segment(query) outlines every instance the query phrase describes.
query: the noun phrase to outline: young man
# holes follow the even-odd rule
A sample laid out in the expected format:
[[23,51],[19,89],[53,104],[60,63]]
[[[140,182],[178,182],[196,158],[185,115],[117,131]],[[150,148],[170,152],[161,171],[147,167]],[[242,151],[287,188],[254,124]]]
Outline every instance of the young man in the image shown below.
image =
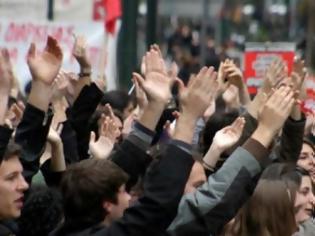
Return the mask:
[[12,228],[8,223],[9,220],[16,219],[21,215],[21,210],[23,206],[24,198],[24,192],[28,189],[28,185],[24,178],[22,174],[23,168],[19,160],[20,148],[16,143],[10,142],[7,147],[5,152],[2,158],[3,159],[0,165],[0,194],[1,198],[0,205],[0,235],[7,235],[12,232]]

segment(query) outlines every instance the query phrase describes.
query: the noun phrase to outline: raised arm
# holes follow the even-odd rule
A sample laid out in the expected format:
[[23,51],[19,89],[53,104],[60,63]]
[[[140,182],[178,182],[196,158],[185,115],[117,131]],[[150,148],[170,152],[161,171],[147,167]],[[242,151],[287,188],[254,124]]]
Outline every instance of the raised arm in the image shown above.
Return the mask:
[[49,106],[52,94],[51,86],[59,71],[62,61],[62,52],[56,40],[48,36],[46,47],[42,53],[37,53],[36,50],[35,44],[32,43],[28,52],[27,61],[32,77],[32,87],[21,123],[18,125],[15,138],[17,143],[19,143],[22,147],[21,161],[23,165],[25,178],[30,183],[34,174],[36,174],[39,168],[39,159],[44,148],[52,116]]
[[10,92],[12,85],[12,69],[8,52],[6,49],[1,49],[0,52],[0,164],[1,164],[3,156],[5,152],[7,146],[12,134],[13,130],[5,126],[5,119],[7,111],[8,105],[8,101]]
[[[168,146],[166,150],[158,161],[154,162],[148,171],[145,180],[144,195],[134,207],[127,209],[122,220],[110,227],[108,235],[116,235],[120,232],[123,235],[161,235],[172,220],[176,213],[178,204],[182,194],[193,163],[189,149],[190,149],[193,137],[193,132],[198,118],[202,116],[209,103],[213,98],[218,86],[216,79],[216,74],[212,69],[204,68],[194,80],[192,80],[186,89],[180,82],[181,106],[181,114],[176,124],[173,140]],[[122,232],[123,228],[127,229],[128,234]]]
[[254,190],[261,172],[263,164],[268,158],[268,149],[274,137],[281,128],[289,115],[294,102],[293,93],[289,87],[280,87],[268,100],[264,106],[262,111],[258,117],[259,124],[256,130],[243,146],[236,149],[221,168],[214,174],[209,177],[207,182],[194,193],[185,195],[181,200],[177,216],[169,228],[169,235],[207,235],[211,234],[215,235],[219,234],[223,226],[232,219],[249,197]]

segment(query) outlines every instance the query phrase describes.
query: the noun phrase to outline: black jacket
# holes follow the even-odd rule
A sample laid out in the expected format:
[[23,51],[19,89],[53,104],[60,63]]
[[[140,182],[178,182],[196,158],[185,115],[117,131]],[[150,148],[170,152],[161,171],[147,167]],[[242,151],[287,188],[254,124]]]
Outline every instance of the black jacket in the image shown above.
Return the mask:
[[[144,181],[144,193],[143,197],[139,199],[138,203],[126,210],[123,217],[119,220],[115,222],[109,227],[99,225],[93,226],[87,229],[76,229],[67,229],[66,223],[50,235],[53,236],[70,236],[74,235],[105,236],[130,236],[161,235],[166,229],[176,215],[178,204],[183,193],[183,190],[190,172],[193,162],[191,155],[186,148],[186,144],[179,141],[173,141],[167,148],[158,161],[153,162],[149,168]],[[140,153],[138,155],[144,155]]]

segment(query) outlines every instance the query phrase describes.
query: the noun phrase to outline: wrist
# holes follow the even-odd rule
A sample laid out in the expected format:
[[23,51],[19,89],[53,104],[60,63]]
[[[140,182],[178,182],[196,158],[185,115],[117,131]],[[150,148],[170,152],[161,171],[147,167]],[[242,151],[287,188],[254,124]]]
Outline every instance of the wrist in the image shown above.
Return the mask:
[[256,129],[252,135],[252,139],[254,139],[260,143],[266,148],[268,148],[272,142],[273,140],[273,139],[277,133],[277,131],[274,131],[267,127],[265,127],[262,125],[258,125],[257,129]]

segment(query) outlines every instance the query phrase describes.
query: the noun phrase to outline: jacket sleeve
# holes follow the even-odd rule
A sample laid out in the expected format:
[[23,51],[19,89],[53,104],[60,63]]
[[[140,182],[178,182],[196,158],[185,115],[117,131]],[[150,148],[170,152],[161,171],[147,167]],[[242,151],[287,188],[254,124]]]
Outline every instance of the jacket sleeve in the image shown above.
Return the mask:
[[299,157],[302,147],[303,143],[304,129],[306,120],[304,114],[302,119],[298,121],[293,120],[290,118],[288,118],[284,125],[282,132],[280,143],[279,154],[280,160],[289,162],[293,162],[296,163]]
[[139,123],[135,122],[133,126],[133,130],[125,140],[119,145],[114,153],[108,158],[112,161],[125,171],[129,176],[128,182],[126,187],[128,191],[132,186],[136,184],[139,177],[144,175],[147,167],[150,163],[152,159],[147,153],[154,136],[155,132],[152,131],[143,126]]
[[85,86],[82,90],[79,96],[74,103],[71,112],[70,121],[73,128],[76,134],[77,138],[77,144],[79,156],[80,160],[87,159],[89,156],[88,152],[90,135],[90,131],[88,125],[89,120],[95,111],[99,103],[103,96],[103,92],[93,83],[89,86]]
[[30,184],[34,175],[38,172],[40,163],[39,162],[40,157],[44,150],[47,137],[49,130],[50,124],[53,116],[50,108],[47,113],[44,112],[35,107],[30,104],[27,104],[24,112],[22,120],[18,126],[16,131],[15,140],[18,144],[22,146],[22,152],[20,158],[21,162],[23,166],[23,173],[26,181]]
[[4,126],[0,126],[0,166],[2,161],[8,144],[11,138],[13,131],[13,130],[9,128]]
[[151,235],[149,236],[161,235],[166,229],[176,215],[178,204],[182,195],[183,191],[193,163],[190,152],[186,149],[184,144],[179,141],[175,141],[167,146],[165,151],[160,158],[153,163],[149,168],[144,181],[144,194],[135,205],[127,209],[126,210],[122,219],[113,224],[108,228],[103,231],[99,231],[97,235],[118,236],[116,235],[141,236]]
[[250,139],[241,147],[237,148],[220,169],[214,174],[208,177],[208,181],[193,193],[184,195],[180,203],[177,215],[168,229],[169,235],[178,235],[182,236],[189,235],[203,235],[207,236],[210,234],[216,235],[221,232],[223,226],[231,220],[235,216],[237,212],[248,199],[254,191],[256,185],[262,170],[260,160],[268,157],[268,152],[261,144],[254,140]]

